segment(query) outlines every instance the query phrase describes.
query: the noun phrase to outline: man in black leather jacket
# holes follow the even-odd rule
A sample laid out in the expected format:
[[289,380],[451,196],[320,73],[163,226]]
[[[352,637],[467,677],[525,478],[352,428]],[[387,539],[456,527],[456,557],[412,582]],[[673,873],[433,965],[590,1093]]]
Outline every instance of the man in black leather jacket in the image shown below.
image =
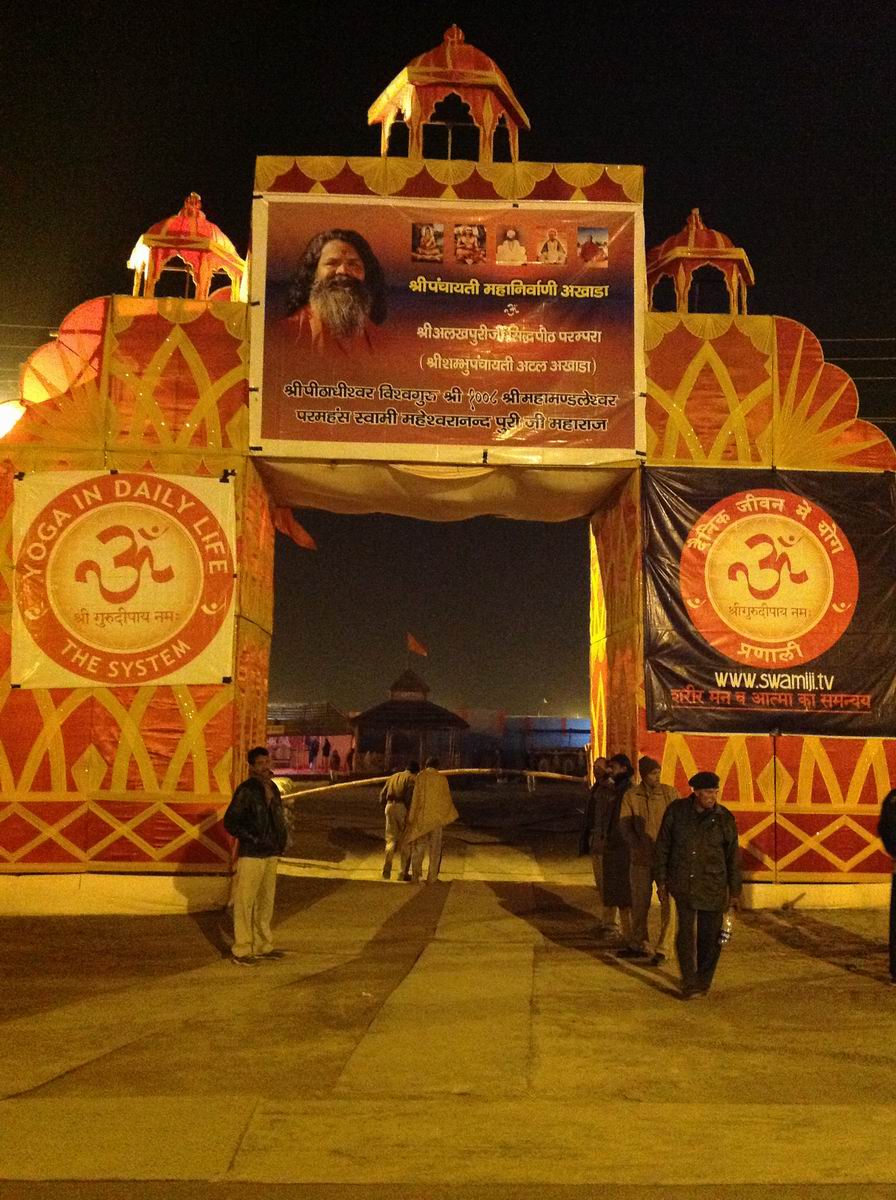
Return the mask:
[[288,832],[279,791],[272,779],[269,755],[266,747],[255,747],[248,752],[249,776],[235,791],[223,820],[225,828],[240,843],[234,891],[234,940],[230,959],[236,966],[256,966],[260,961],[283,958],[285,953],[274,948],[271,931],[278,861],[287,844]]

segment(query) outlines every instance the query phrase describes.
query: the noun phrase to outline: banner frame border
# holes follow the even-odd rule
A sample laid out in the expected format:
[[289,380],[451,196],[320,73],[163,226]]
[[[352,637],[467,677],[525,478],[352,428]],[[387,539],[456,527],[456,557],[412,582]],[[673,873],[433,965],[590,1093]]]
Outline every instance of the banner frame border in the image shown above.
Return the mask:
[[[645,233],[643,204],[635,201],[541,200],[490,198],[474,202],[457,197],[391,196],[267,191],[254,193],[252,205],[252,248],[249,277],[250,330],[248,373],[249,393],[249,453],[252,458],[276,458],[282,461],[408,462],[450,466],[495,465],[537,467],[600,466],[627,462],[646,455],[646,358],[644,340],[647,300]],[[460,204],[478,204],[487,208],[543,210],[552,207],[571,212],[609,210],[631,214],[635,222],[632,282],[632,362],[634,435],[634,446],[570,450],[562,447],[540,447],[527,450],[524,444],[515,445],[490,443],[446,446],[438,443],[332,442],[262,437],[265,307],[263,298],[267,276],[268,212],[271,201],[278,204],[396,205],[423,203],[431,207],[455,208]],[[313,453],[296,453],[296,446],[314,447]]]

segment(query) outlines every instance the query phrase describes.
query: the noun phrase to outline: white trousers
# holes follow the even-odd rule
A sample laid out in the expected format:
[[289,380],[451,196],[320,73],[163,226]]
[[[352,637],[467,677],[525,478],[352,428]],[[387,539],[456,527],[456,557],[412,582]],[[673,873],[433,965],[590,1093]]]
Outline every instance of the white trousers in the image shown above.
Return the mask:
[[438,827],[410,843],[411,853],[411,877],[413,882],[420,882],[424,853],[428,852],[427,882],[433,882],[437,880],[441,861],[442,841],[442,827]]
[[278,855],[264,858],[240,857],[237,862],[233,912],[234,926],[234,938],[232,952],[235,956],[244,957],[266,953],[273,949],[271,923],[273,914],[277,873]]

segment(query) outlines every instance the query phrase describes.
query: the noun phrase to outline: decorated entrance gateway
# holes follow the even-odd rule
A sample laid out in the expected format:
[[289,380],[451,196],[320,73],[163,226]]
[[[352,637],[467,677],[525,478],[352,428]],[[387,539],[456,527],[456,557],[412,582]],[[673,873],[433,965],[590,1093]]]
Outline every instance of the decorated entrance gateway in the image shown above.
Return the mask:
[[[248,302],[244,263],[192,193],[178,216],[152,227],[135,248],[136,293],[83,303],[23,368],[21,401],[0,406],[0,615],[0,905],[38,910],[221,901],[232,866],[232,844],[219,823],[249,746],[264,740],[275,524],[288,529],[292,505],[452,520],[483,514],[546,521],[591,517],[591,687],[594,748],[661,760],[664,780],[681,788],[697,768],[717,771],[742,835],[753,903],[780,902],[789,886],[832,902],[824,883],[882,885],[891,865],[874,836],[878,802],[896,779],[896,452],[878,428],[857,419],[856,388],[803,326],[783,318],[747,315],[748,255],[693,212],[681,233],[644,255],[641,167],[519,161],[518,132],[529,120],[500,69],[452,26],[440,46],[410,63],[373,104],[368,119],[383,126],[382,156],[258,159]],[[157,275],[178,264],[195,281],[195,299],[155,298]],[[688,312],[714,283],[722,312]],[[873,888],[836,888],[835,902],[874,895]]]

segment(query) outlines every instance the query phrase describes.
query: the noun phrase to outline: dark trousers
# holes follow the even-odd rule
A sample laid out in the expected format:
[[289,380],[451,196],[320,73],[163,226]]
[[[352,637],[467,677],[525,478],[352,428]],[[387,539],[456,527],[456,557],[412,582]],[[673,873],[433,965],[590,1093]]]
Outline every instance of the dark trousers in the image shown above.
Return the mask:
[[896,982],[896,872],[893,873],[891,885],[889,929],[889,961],[891,978]]
[[678,926],[675,942],[683,989],[690,991],[708,991],[717,965],[721,949],[719,937],[725,912],[697,910],[676,898]]

